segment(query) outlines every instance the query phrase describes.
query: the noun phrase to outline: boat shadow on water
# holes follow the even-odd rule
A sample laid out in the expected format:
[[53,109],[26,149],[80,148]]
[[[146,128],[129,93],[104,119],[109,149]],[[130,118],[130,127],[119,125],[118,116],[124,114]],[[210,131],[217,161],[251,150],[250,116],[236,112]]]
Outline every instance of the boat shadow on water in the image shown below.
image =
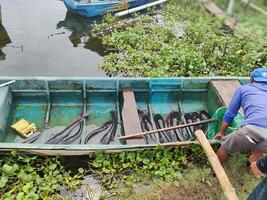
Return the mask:
[[101,56],[104,56],[104,52],[105,50],[102,44],[102,43],[101,39],[97,38],[91,36],[92,24],[93,26],[94,21],[99,22],[101,21],[101,18],[98,18],[90,19],[68,12],[67,12],[64,20],[57,23],[57,29],[59,29],[63,28],[71,32],[70,36],[69,37],[69,41],[72,43],[73,47],[77,47],[82,44],[83,48],[88,49],[94,52],[95,52]]

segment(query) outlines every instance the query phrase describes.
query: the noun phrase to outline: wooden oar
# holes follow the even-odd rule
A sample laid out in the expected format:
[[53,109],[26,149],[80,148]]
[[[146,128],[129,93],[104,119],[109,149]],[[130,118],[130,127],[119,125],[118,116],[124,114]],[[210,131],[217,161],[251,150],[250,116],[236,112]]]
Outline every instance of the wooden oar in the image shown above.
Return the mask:
[[[130,135],[118,137],[120,139],[128,139],[139,138],[145,135],[147,135],[153,133],[164,131],[172,130],[174,129],[183,128],[196,125],[208,123],[216,122],[220,121],[217,119],[207,119],[209,120],[205,120],[201,121],[188,124],[184,124],[170,127],[159,129],[154,130],[150,131],[137,133],[133,134],[128,134]],[[165,132],[168,133],[169,135],[169,132]]]
[[203,132],[204,131],[198,130],[195,133],[195,135],[197,139],[200,143],[216,175],[222,188],[225,195],[228,200],[238,200],[238,197],[236,193],[235,189],[231,184],[220,162],[216,154],[213,150],[206,137]]

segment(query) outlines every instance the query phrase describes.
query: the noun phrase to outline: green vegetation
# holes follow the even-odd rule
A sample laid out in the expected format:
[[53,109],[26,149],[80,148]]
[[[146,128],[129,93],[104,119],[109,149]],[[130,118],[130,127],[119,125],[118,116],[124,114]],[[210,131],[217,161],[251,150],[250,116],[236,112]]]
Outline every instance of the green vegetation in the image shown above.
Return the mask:
[[[178,199],[195,200],[200,200],[204,199],[211,200],[223,200],[227,199],[224,196],[218,181],[215,175],[212,170],[209,166],[201,167],[189,164],[188,168],[183,171],[182,178],[179,182],[167,181],[149,181],[141,184],[136,184],[134,188],[131,188],[127,190],[121,190],[121,197],[116,199],[135,200],[139,199],[148,200],[174,200]],[[236,190],[240,200],[246,200],[249,194],[261,180],[256,179],[252,175],[247,172],[247,168],[245,165],[247,157],[243,154],[237,154],[239,155],[232,156],[226,163],[224,167],[227,174],[231,182]],[[141,191],[135,188],[142,188],[142,191]]]
[[[236,34],[247,34],[254,35],[256,41],[260,41],[265,47],[266,50],[267,38],[267,16],[265,16],[259,12],[256,11],[251,8],[240,1],[234,1],[236,2],[234,8],[233,16],[237,21],[237,29]],[[263,2],[266,0],[252,0],[251,2],[266,10],[267,12],[267,5]],[[220,0],[213,0],[224,10],[226,10],[228,1]]]
[[262,45],[263,41],[259,39],[257,35],[253,34],[237,34],[230,32],[222,27],[222,23],[223,19],[217,19],[209,15],[196,0],[191,2],[181,0],[177,1],[173,1],[167,3],[160,15],[155,15],[155,10],[148,16],[143,16],[135,15],[132,20],[125,21],[117,20],[111,16],[107,16],[102,24],[94,24],[94,35],[102,38],[108,52],[101,67],[106,72],[113,75],[119,74],[124,76],[161,77],[192,76],[248,76],[251,70],[257,67],[264,66],[267,61],[267,50]]
[[[79,173],[75,175],[66,170],[62,165],[62,161],[57,158],[43,158],[21,155],[14,151],[11,154],[0,159],[0,199],[32,200],[39,199],[64,199],[59,194],[59,187],[61,186],[71,191],[75,191],[80,186],[83,175],[91,174],[98,179],[103,187],[102,199],[127,199],[131,200],[140,199],[141,196],[143,200],[166,199],[167,200],[187,197],[188,200],[207,199],[224,199],[224,197],[217,179],[209,165],[202,149],[198,146],[194,146],[189,148],[163,148],[152,150],[146,150],[134,152],[126,152],[106,154],[102,152],[91,154],[87,162],[89,166],[78,169]],[[247,173],[247,168],[245,165],[247,158],[243,153],[230,158],[225,165],[225,169],[241,200],[246,199],[248,195],[260,180],[254,178],[251,174]]]
[[[182,175],[181,174],[187,167],[188,161],[196,155],[201,156],[205,158],[204,154],[200,147],[196,146],[189,149],[176,148],[174,149],[170,148],[166,148],[151,150],[146,150],[134,152],[125,152],[108,154],[102,153],[98,153],[91,156],[92,161],[88,167],[93,170],[94,173],[99,175],[101,178],[102,185],[109,189],[113,189],[117,187],[116,182],[118,180],[122,180],[122,182],[128,185],[139,182],[145,179],[149,179],[174,180],[180,180]],[[204,159],[200,162],[205,164],[208,162]]]
[[62,199],[59,195],[59,187],[61,186],[71,191],[75,191],[77,186],[80,184],[80,179],[83,174],[79,173],[73,176],[72,176],[70,171],[66,171],[63,167],[60,162],[57,158],[47,158],[43,159],[36,157],[31,157],[19,154],[14,150],[9,156],[5,156],[0,159],[0,199],[7,200],[35,200],[39,199],[48,200],[55,199],[53,200]]

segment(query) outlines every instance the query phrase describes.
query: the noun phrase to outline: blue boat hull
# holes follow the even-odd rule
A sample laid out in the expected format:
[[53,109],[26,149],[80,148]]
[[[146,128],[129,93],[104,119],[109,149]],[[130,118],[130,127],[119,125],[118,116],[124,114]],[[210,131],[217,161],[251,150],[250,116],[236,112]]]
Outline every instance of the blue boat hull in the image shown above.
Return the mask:
[[92,2],[87,3],[83,2],[78,2],[74,0],[64,0],[64,3],[68,10],[73,13],[84,16],[89,17],[93,17],[103,15],[109,13],[117,12],[120,11],[139,6],[146,4],[151,0],[139,0],[119,1],[112,1]]

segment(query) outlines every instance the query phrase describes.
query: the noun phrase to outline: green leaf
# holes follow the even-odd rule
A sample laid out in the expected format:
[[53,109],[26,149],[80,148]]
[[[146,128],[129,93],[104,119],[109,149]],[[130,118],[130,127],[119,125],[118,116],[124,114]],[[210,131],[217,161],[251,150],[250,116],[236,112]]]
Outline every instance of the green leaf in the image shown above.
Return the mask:
[[8,175],[12,173],[12,166],[7,164],[4,164],[2,167],[2,171],[7,174],[8,174]]
[[24,193],[23,192],[19,192],[17,195],[16,199],[19,200],[24,200]]
[[30,189],[31,189],[33,185],[32,182],[30,182],[28,183],[22,187],[23,192],[28,193]]
[[56,169],[57,168],[57,164],[53,163],[55,164],[51,164],[49,167],[49,170],[52,171]]
[[5,186],[8,181],[8,178],[2,175],[1,179],[0,180],[0,188],[6,187]]
[[79,173],[83,174],[85,172],[83,168],[79,168],[78,171]]

